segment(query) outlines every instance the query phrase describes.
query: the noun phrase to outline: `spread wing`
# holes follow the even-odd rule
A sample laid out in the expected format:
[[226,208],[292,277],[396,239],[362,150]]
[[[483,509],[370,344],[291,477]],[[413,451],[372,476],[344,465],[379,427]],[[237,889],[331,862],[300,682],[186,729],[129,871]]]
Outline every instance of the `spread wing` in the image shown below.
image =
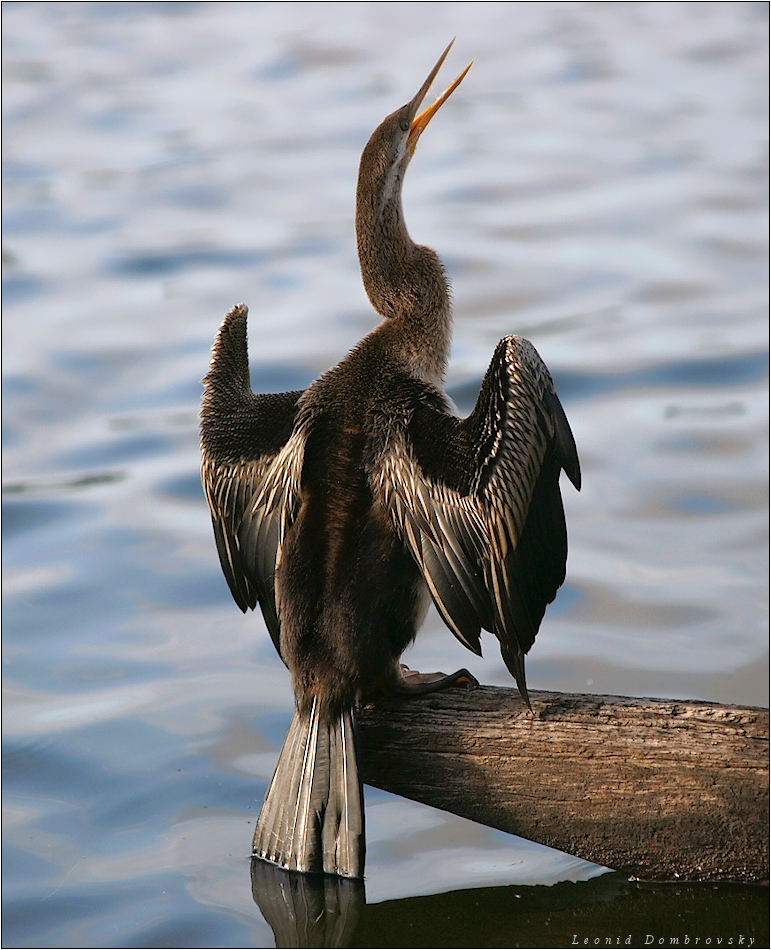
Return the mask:
[[246,329],[247,308],[241,304],[229,312],[222,323],[213,348],[210,370],[205,379],[201,418],[202,482],[211,512],[216,544],[222,569],[234,599],[243,612],[260,604],[271,637],[278,650],[280,628],[274,588],[274,579],[283,540],[299,509],[299,480],[303,457],[304,437],[294,430],[301,392],[255,395],[250,387]]
[[533,643],[545,611],[565,577],[567,538],[558,477],[563,468],[576,488],[580,488],[580,468],[572,433],[547,369],[532,344],[516,335],[501,340],[490,364],[475,409],[467,419],[457,419],[430,399],[424,399],[391,434],[373,480],[396,528],[420,566],[438,610],[454,634],[473,652],[480,653],[480,628],[494,632],[500,642],[502,655],[526,700],[524,657]]

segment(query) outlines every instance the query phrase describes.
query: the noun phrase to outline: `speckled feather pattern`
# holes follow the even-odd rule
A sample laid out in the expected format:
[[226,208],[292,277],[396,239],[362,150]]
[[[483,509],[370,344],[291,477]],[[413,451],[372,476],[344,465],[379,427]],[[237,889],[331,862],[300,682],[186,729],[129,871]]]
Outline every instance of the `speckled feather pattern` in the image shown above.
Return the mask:
[[[532,344],[518,336],[509,336],[499,343],[484,382],[489,402],[470,448],[468,466],[472,473],[469,490],[463,492],[440,478],[427,477],[419,454],[410,439],[408,419],[394,416],[379,459],[369,470],[375,496],[390,514],[395,527],[420,566],[440,614],[457,637],[474,652],[480,652],[479,627],[492,630],[511,651],[522,654],[530,647],[530,637],[513,625],[507,605],[515,579],[500,571],[522,535],[547,448],[554,443],[555,430],[562,420],[554,418],[544,400],[546,394],[557,400],[550,374]],[[456,430],[455,436],[459,441],[464,432]]]

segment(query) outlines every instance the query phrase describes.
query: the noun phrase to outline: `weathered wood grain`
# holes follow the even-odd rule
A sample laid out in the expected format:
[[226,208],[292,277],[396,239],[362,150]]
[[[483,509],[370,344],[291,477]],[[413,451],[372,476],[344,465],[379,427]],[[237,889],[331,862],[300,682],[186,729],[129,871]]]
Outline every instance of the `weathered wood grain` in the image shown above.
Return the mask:
[[532,692],[533,716],[513,689],[483,687],[470,691],[455,689],[419,698],[389,700],[362,708],[359,718],[364,782],[538,842],[646,880],[729,880],[751,882],[768,880],[768,710],[703,702]]

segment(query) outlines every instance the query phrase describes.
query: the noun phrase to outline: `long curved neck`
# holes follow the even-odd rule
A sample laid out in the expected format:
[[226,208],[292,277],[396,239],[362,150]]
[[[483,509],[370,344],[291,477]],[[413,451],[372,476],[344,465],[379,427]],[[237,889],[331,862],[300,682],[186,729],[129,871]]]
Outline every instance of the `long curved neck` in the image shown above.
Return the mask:
[[366,149],[361,164],[357,192],[356,226],[358,251],[364,285],[373,307],[382,315],[400,324],[398,333],[388,335],[398,340],[404,355],[418,374],[433,382],[442,382],[449,352],[451,332],[451,311],[448,285],[440,259],[432,249],[414,243],[407,232],[402,209],[400,172],[394,166],[378,173],[367,160]]

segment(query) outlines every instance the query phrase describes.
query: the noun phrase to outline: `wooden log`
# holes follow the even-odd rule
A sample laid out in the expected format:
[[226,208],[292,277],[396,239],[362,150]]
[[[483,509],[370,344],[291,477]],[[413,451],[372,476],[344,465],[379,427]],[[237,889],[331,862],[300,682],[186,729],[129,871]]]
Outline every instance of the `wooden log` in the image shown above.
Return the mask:
[[768,866],[768,710],[703,702],[532,692],[533,716],[513,689],[482,687],[468,692],[457,688],[418,698],[388,700],[362,708],[359,718],[364,782],[646,880],[697,880],[768,881]]

